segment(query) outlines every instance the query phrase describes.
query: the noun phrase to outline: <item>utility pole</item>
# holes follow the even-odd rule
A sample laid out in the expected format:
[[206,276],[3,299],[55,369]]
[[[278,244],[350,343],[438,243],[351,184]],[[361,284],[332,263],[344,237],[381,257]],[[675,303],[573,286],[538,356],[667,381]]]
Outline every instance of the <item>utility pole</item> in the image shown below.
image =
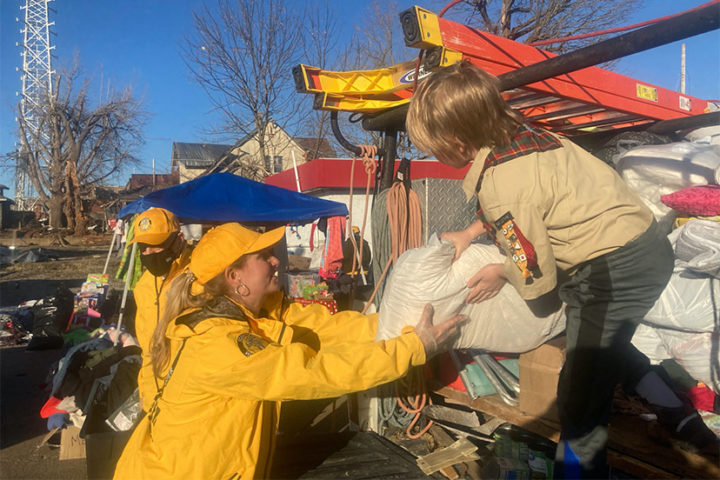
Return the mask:
[[682,43],[681,54],[681,65],[680,88],[680,92],[685,94],[686,80],[686,47],[685,43]]
[[[51,51],[54,47],[50,45],[50,28],[55,22],[48,22],[48,3],[53,0],[26,0],[25,5],[20,7],[24,14],[23,26],[20,31],[23,35],[21,80],[22,84],[22,90],[19,110],[24,119],[31,136],[36,138],[44,133],[40,131],[39,118],[41,114],[40,107],[43,96],[52,93],[52,80]],[[15,171],[15,201],[18,209],[22,210],[28,207],[30,199],[34,194],[31,181],[28,177],[28,160],[30,155],[37,155],[37,152],[27,151],[23,149],[17,155]]]

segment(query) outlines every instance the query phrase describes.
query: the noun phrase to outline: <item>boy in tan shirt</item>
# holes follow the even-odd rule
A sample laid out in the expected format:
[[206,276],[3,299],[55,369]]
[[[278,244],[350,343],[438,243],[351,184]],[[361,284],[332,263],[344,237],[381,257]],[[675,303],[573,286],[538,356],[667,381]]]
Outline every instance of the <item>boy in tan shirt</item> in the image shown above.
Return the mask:
[[463,231],[443,234],[456,246],[456,258],[479,235],[488,231],[507,256],[505,264],[486,265],[470,280],[468,302],[478,302],[494,296],[507,280],[539,317],[566,306],[568,352],[557,390],[562,432],[556,455],[556,478],[597,478],[605,475],[607,431],[614,388],[620,380],[632,385],[641,396],[664,411],[673,412],[671,424],[692,419],[704,438],[690,440],[703,444],[709,439],[696,412],[687,409],[650,368],[648,360],[629,343],[638,324],[657,300],[673,271],[673,249],[648,210],[613,169],[568,140],[545,131],[533,129],[501,97],[497,79],[465,61],[436,72],[420,85],[413,97],[407,119],[407,131],[417,148],[434,154],[441,162],[459,168],[473,162],[462,184],[468,199],[477,194],[480,219]]

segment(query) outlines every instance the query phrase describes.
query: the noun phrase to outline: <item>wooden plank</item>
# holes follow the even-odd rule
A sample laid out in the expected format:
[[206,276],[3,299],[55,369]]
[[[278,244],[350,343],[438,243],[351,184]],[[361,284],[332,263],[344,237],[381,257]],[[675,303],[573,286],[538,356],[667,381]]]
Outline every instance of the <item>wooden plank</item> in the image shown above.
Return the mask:
[[[647,475],[653,474],[654,470],[661,471],[676,475],[680,478],[720,478],[720,470],[719,459],[695,454],[674,446],[669,441],[669,434],[654,422],[648,422],[635,415],[620,414],[616,413],[612,416],[609,432],[609,449],[620,453],[625,457],[632,457],[639,463],[643,462],[648,466]],[[644,474],[642,478],[652,478]],[[664,442],[660,435],[666,436]]]
[[480,397],[471,401],[466,392],[462,392],[451,388],[442,386],[434,391],[444,397],[450,402],[467,406],[470,408],[501,419],[544,437],[552,441],[557,442],[559,438],[560,430],[559,424],[548,420],[526,415],[521,412],[517,407],[513,407],[504,403],[498,395],[491,395]]
[[612,449],[609,449],[607,453],[607,464],[625,473],[636,477],[649,480],[659,479],[666,479],[683,478],[661,469]]

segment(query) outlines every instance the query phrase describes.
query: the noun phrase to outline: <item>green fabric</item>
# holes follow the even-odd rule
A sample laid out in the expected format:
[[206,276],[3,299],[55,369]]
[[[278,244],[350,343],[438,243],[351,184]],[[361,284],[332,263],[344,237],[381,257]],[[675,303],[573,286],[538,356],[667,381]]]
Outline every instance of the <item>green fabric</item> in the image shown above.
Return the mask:
[[[119,267],[115,275],[116,279],[126,280],[126,275],[129,263],[130,252],[132,252],[132,245],[129,244],[134,235],[134,230],[135,216],[134,216],[129,220],[125,246]],[[136,251],[131,281],[129,286],[130,290],[134,288],[142,274],[142,265],[140,261],[140,252]]]
[[63,339],[65,344],[70,345],[76,345],[82,343],[90,338],[90,333],[86,330],[77,326],[71,326],[69,331],[62,334]]
[[116,351],[115,347],[110,347],[105,349],[89,351],[88,354],[88,358],[84,365],[88,368],[93,368],[105,359],[115,355]]

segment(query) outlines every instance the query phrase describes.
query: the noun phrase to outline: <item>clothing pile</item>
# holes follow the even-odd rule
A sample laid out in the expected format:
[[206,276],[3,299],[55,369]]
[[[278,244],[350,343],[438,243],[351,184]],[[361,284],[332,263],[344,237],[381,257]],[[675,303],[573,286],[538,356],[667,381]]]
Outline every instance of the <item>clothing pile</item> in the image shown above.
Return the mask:
[[28,343],[33,336],[25,326],[22,320],[22,317],[16,313],[16,309],[14,307],[11,309],[2,309],[0,312],[0,346],[9,346],[22,345]]
[[[141,351],[134,337],[126,333],[120,333],[114,328],[101,328],[91,333],[90,339],[71,347],[66,354],[51,370],[52,379],[50,397],[41,410],[41,417],[47,418],[49,430],[70,425],[82,428],[90,412],[96,418],[100,418],[113,430],[125,430],[126,421],[121,417],[128,417],[122,410],[129,408],[137,414],[139,410],[137,395],[137,378],[141,363]],[[118,413],[122,415],[118,421]]]
[[27,344],[27,350],[41,350],[62,348],[64,342],[62,334],[66,327],[71,316],[73,308],[73,293],[65,287],[59,287],[54,296],[27,301],[15,307],[5,307],[0,310],[0,345],[7,345],[11,346]]

